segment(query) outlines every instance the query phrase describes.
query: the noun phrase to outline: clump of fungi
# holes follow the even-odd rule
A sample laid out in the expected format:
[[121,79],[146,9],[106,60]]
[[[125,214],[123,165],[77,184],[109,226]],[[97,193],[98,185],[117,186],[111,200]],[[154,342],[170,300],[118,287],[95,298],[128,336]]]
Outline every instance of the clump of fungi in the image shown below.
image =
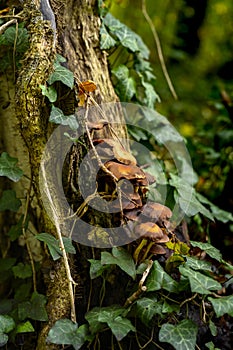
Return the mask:
[[[141,262],[150,256],[167,253],[162,244],[169,241],[169,234],[171,226],[169,221],[172,215],[171,209],[159,203],[148,201],[146,197],[149,185],[155,182],[154,177],[146,172],[138,166],[135,158],[131,153],[126,150],[119,140],[115,139],[110,139],[98,138],[93,140],[93,144],[95,148],[102,165],[102,173],[97,180],[99,192],[111,194],[108,198],[113,201],[113,206],[118,208],[121,213],[122,218],[121,225],[130,224],[131,230],[131,234],[135,235],[137,244],[133,256],[136,263]],[[95,127],[93,123],[89,125],[90,129],[96,129],[100,128],[99,124]],[[103,127],[107,125],[103,123]]]

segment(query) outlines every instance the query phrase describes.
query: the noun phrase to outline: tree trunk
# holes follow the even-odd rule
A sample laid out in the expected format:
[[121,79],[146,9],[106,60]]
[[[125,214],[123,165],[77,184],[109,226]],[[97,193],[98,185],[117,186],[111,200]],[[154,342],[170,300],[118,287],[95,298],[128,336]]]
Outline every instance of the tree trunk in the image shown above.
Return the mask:
[[[106,53],[100,50],[99,39],[100,19],[98,14],[97,1],[93,0],[64,0],[51,0],[51,9],[47,5],[47,1],[41,0],[41,4],[30,1],[24,1],[23,15],[25,20],[30,42],[29,48],[24,57],[16,82],[16,104],[12,100],[8,110],[12,114],[9,118],[13,128],[16,123],[15,114],[17,118],[17,148],[13,150],[8,141],[9,137],[6,133],[10,131],[8,125],[2,135],[5,150],[13,156],[18,156],[20,164],[28,164],[26,173],[31,179],[31,184],[27,179],[25,187],[28,192],[32,185],[29,195],[34,198],[30,205],[34,217],[30,219],[36,227],[36,232],[48,232],[56,236],[56,230],[44,210],[39,189],[39,172],[42,154],[49,136],[54,129],[48,121],[49,115],[49,107],[41,92],[40,85],[44,85],[52,71],[56,51],[67,59],[67,66],[75,75],[75,88],[77,92],[79,81],[92,80],[98,88],[93,95],[96,103],[116,102],[117,98],[110,79]],[[70,317],[70,297],[66,270],[62,260],[57,263],[53,262],[44,254],[42,271],[46,271],[44,281],[46,294],[48,299],[47,308],[49,319],[40,332],[36,346],[36,350],[58,349],[59,346],[46,343],[46,338],[49,330],[56,320],[66,317]],[[115,122],[115,131],[120,138],[126,138],[126,133],[121,112],[119,108],[116,113],[108,115],[108,122]],[[76,110],[78,102],[75,96],[69,97],[61,102],[63,110]],[[108,131],[100,131],[99,136],[109,137]],[[53,19],[55,15],[55,23],[43,20],[43,16],[48,19]],[[82,247],[80,252],[88,255],[88,249]],[[14,93],[14,83],[12,78],[12,96]],[[77,146],[77,151],[81,154],[81,146]],[[26,148],[23,144],[19,134],[22,135]],[[65,91],[64,85],[61,89],[61,94]],[[56,278],[49,277],[55,272]],[[28,154],[29,162],[25,162]],[[12,113],[15,107],[16,114]],[[86,266],[83,271],[87,273]],[[56,36],[54,29],[56,24]],[[77,276],[77,272],[72,272]],[[87,294],[84,299],[87,300]]]

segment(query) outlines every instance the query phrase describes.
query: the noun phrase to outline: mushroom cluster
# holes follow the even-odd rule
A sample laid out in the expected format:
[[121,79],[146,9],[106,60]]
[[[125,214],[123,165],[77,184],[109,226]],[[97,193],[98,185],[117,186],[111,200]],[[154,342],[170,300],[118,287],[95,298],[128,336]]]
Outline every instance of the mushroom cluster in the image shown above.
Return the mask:
[[108,173],[103,170],[102,175],[104,179],[98,181],[98,186],[103,188],[98,190],[103,193],[112,192],[110,198],[113,202],[113,207],[118,209],[122,214],[124,221],[122,224],[127,223],[131,223],[132,233],[136,236],[137,246],[134,253],[135,262],[144,261],[149,255],[166,254],[164,247],[160,245],[169,241],[168,235],[171,227],[170,220],[172,213],[170,209],[162,204],[146,200],[146,195],[149,185],[155,182],[154,177],[141,169],[137,164],[135,157],[125,149],[118,140],[110,139],[94,139],[93,143],[101,161]]

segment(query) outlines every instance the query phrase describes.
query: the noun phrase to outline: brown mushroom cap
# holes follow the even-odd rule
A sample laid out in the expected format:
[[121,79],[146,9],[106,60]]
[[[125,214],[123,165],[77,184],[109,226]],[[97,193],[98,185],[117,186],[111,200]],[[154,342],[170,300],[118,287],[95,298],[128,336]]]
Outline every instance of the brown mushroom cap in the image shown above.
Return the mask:
[[137,162],[135,158],[131,153],[124,149],[124,147],[119,143],[121,142],[111,139],[96,139],[98,140],[93,140],[94,145],[98,145],[97,150],[101,147],[103,152],[105,148],[108,155],[110,151],[106,149],[111,149],[112,157],[116,159],[119,162],[128,165],[135,165],[136,167]]
[[150,252],[152,254],[156,254],[154,255],[161,254],[165,254],[166,252],[165,248],[162,246],[158,244],[155,244],[151,247]]
[[147,222],[145,223],[141,223],[135,226],[135,233],[139,235],[143,238],[146,238],[152,241],[158,242],[159,240],[163,238],[164,234],[160,227],[156,224],[151,222]]
[[89,129],[99,130],[103,129],[103,127],[109,124],[106,120],[99,120],[98,122],[93,122],[89,121],[88,120],[87,125]]
[[129,165],[121,164],[113,161],[109,161],[105,163],[106,168],[115,175],[115,176],[118,180],[124,178],[130,180],[139,179],[143,179],[145,178],[145,174],[144,173],[140,168],[135,165]]
[[166,221],[171,218],[172,214],[172,211],[167,207],[159,203],[149,201],[143,206],[142,210],[142,214],[148,218],[153,219],[157,222],[157,221],[163,223],[161,222]]

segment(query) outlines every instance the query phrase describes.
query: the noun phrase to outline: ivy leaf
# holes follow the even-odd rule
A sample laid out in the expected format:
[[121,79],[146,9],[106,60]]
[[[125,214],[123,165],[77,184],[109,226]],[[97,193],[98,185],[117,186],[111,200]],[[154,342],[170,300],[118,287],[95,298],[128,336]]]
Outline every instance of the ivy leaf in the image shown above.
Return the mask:
[[209,328],[212,335],[213,336],[217,336],[218,330],[217,332],[217,327],[214,322],[210,320],[209,323]]
[[233,295],[229,295],[231,296],[226,296],[219,298],[215,299],[215,298],[208,297],[208,299],[212,304],[217,317],[220,317],[225,314],[229,314],[232,318],[233,316]]
[[92,334],[95,334],[99,332],[103,329],[104,325],[98,320],[99,316],[99,314],[102,309],[101,307],[95,307],[85,315],[85,319],[88,321],[90,330]]
[[18,161],[18,159],[10,156],[5,152],[4,151],[1,155],[0,160],[0,176],[5,176],[12,180],[12,181],[16,182],[22,177],[23,173],[23,171],[19,168],[16,165]]
[[144,297],[136,301],[136,312],[138,316],[145,325],[148,326],[150,325],[150,322],[155,314],[163,315],[162,314],[162,305],[159,303],[158,303],[156,298],[151,299],[146,297]]
[[20,320],[23,320],[27,318],[30,318],[34,320],[41,321],[47,321],[48,319],[47,313],[45,307],[47,300],[45,296],[34,291],[30,300],[19,304],[18,309],[18,315]]
[[98,322],[104,323],[108,323],[107,324],[118,341],[122,340],[128,333],[130,331],[135,331],[134,327],[129,320],[121,316],[124,315],[127,311],[127,310],[123,308],[116,305],[99,309],[98,318]]
[[104,24],[102,22],[102,25],[100,29],[100,47],[102,50],[106,50],[111,48],[115,46],[116,45],[116,41],[108,32]]
[[16,197],[16,194],[14,190],[4,190],[2,196],[0,199],[0,211],[9,210],[14,211],[12,212],[17,212],[21,205],[21,201]]
[[9,232],[7,234],[10,238],[11,241],[14,241],[19,238],[19,237],[22,233],[22,226],[24,218],[24,216],[22,215],[19,220],[19,221],[16,225],[12,225],[10,228]]
[[224,222],[222,223],[226,223],[229,221],[233,221],[233,217],[232,213],[225,211],[221,209],[216,206],[206,198],[202,195],[199,193],[197,193],[197,198],[204,204],[206,204],[210,206],[210,209],[214,217],[219,221]]
[[51,103],[54,103],[57,99],[57,93],[56,89],[52,86],[45,87],[47,86],[43,85],[40,85],[40,87],[42,91],[42,95],[47,97]]
[[193,270],[186,265],[179,267],[180,272],[183,276],[188,277],[191,289],[192,292],[202,294],[209,294],[211,290],[212,290],[216,291],[221,289],[222,287],[220,283],[209,277],[204,275],[201,273]]
[[135,328],[129,320],[120,316],[119,316],[113,320],[108,320],[108,322],[107,323],[112,332],[115,336],[118,341],[121,341],[130,331],[134,331],[135,333],[136,329]]
[[107,252],[102,252],[101,255],[101,264],[104,265],[114,264],[118,266],[125,272],[134,279],[135,279],[136,275],[136,270],[134,261],[132,257],[125,249],[118,247],[119,248],[113,247],[112,252],[112,254],[111,254]]
[[193,257],[186,257],[186,265],[194,270],[199,270],[210,271],[211,273],[212,269],[212,266],[210,262],[202,260],[197,259]]
[[0,272],[4,272],[11,269],[15,263],[16,262],[16,258],[1,258],[0,261]]
[[210,350],[222,350],[220,349],[215,347],[214,343],[213,342],[209,342],[204,345]]
[[198,200],[196,197],[196,192],[194,188],[187,182],[182,179],[176,175],[172,174],[170,174],[171,180],[170,178],[169,184],[174,187],[176,188],[178,195],[175,196],[175,200],[177,200],[181,208],[184,212],[185,214],[189,216],[193,216],[199,213],[214,221],[214,219],[210,211],[203,206]]
[[0,345],[1,347],[5,345],[6,344],[8,340],[8,335],[5,333],[8,333],[13,330],[15,326],[15,322],[14,322],[13,318],[7,315],[0,315]]
[[144,89],[145,97],[140,101],[148,107],[152,109],[153,109],[156,101],[160,101],[159,97],[155,91],[153,85],[147,82],[145,82],[143,78],[141,79],[143,87],[146,89]]
[[178,312],[180,308],[181,307],[177,304],[169,302],[169,303],[165,300],[162,306],[162,313],[169,313],[169,314],[173,312]]
[[115,35],[113,36],[117,37],[120,42],[120,44],[129,50],[133,52],[139,52],[141,57],[147,59],[149,58],[149,50],[142,40],[139,35],[138,35],[129,28],[124,24],[122,23],[109,13],[105,16],[105,17],[103,21],[104,25],[108,27],[110,34]]
[[32,276],[32,270],[30,265],[28,264],[24,264],[21,262],[16,265],[17,266],[12,267],[12,270],[14,274],[14,276],[19,278],[24,279],[28,278]]
[[193,247],[197,247],[204,251],[205,251],[206,255],[207,254],[212,258],[220,262],[222,261],[222,255],[220,251],[216,248],[210,244],[208,243],[198,242],[194,241],[190,241],[190,243]]
[[126,26],[123,26],[117,30],[114,31],[114,33],[119,40],[122,46],[126,47],[128,49],[133,52],[140,51],[139,49],[135,35],[136,34],[132,31]]
[[[46,233],[41,233],[35,236],[35,237],[41,241],[45,242],[47,245],[53,260],[55,260],[59,259],[62,255],[61,248],[60,250],[59,242],[55,237],[50,234]],[[71,238],[66,237],[62,237],[66,253],[76,254],[76,251],[73,245],[72,246],[72,242]]]
[[177,350],[195,350],[196,339],[198,328],[196,324],[190,320],[184,320],[179,323],[180,324],[174,325],[168,323],[164,324],[163,324],[160,330],[159,335],[159,339],[161,342],[165,342],[170,344]]
[[136,92],[136,84],[133,78],[129,76],[129,69],[124,65],[119,65],[118,67],[112,70],[112,74],[118,79],[118,81],[115,87],[117,93],[122,101],[126,102],[130,101],[135,94]]
[[71,89],[73,89],[74,82],[74,78],[73,74],[70,70],[63,66],[62,66],[56,61],[54,66],[55,70],[54,71],[50,76],[48,80],[48,82],[51,86],[54,82],[59,81],[63,83],[63,84],[67,86]]
[[90,266],[90,278],[93,279],[94,279],[102,275],[105,270],[108,269],[109,266],[103,266],[100,260],[89,259],[88,261],[89,261],[91,265]]
[[14,26],[10,26],[12,27],[7,28],[3,35],[5,44],[8,45],[14,46],[15,44],[16,34],[17,36],[16,45],[16,51],[22,53],[26,51],[28,47],[28,33],[26,29],[24,28],[20,28],[20,26],[17,30],[17,35],[16,33],[16,27]]
[[79,350],[85,342],[86,341],[86,337],[88,333],[88,328],[86,324],[82,325],[79,328],[77,323],[73,323],[71,320],[67,319],[59,319],[50,330],[48,334],[47,341],[54,344],[71,345],[73,346],[75,350]]
[[53,259],[54,260],[58,260],[61,256],[62,255],[58,242],[55,237],[50,234],[46,233],[39,233],[41,234],[37,234],[35,237],[39,240],[46,243],[48,247],[50,253]]
[[57,107],[56,108],[53,104],[52,106],[49,121],[56,124],[67,125],[73,130],[77,130],[79,126],[75,115],[64,115],[62,110]]
[[30,321],[26,321],[26,322],[21,323],[17,325],[16,330],[15,332],[17,333],[15,334],[22,333],[34,332],[35,330]]
[[56,54],[56,58],[55,63],[57,64],[66,62],[66,58],[59,54]]
[[12,330],[13,330],[15,326],[15,322],[14,322],[13,318],[7,315],[0,315],[0,332],[4,333],[8,333]]
[[170,292],[179,293],[179,287],[178,283],[174,280],[165,272],[161,266],[158,261],[154,261],[154,262],[149,275],[147,278],[146,283],[147,291],[154,291],[162,289],[164,289]]

